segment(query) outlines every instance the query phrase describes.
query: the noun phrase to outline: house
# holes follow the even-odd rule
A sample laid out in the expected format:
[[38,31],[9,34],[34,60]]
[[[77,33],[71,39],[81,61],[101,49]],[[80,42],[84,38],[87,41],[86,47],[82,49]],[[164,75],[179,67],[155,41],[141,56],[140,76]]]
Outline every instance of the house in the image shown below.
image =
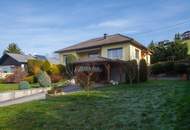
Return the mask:
[[47,60],[46,56],[40,55],[34,55],[34,58],[38,60],[45,61]]
[[23,69],[24,70],[28,69],[27,68],[27,61],[30,59],[36,59],[31,55],[18,54],[10,53],[6,53],[1,57],[0,62],[0,69],[1,67],[2,71],[9,70],[10,73],[14,71],[15,69],[19,67]]
[[100,68],[101,72],[99,74],[97,81],[101,80],[108,81],[112,80],[121,82],[125,81],[125,73],[124,73],[122,65],[127,61],[135,59],[139,62],[140,59],[144,59],[146,60],[148,65],[150,64],[150,53],[148,49],[144,46],[132,38],[129,37],[121,34],[117,34],[111,35],[103,34],[105,35],[101,37],[88,40],[69,47],[58,50],[58,51],[55,52],[58,53],[60,58],[60,62],[65,65],[66,56],[71,54],[75,56],[78,60],[74,63],[75,67],[75,70],[79,70],[81,66],[86,66],[95,65],[95,66]]
[[185,40],[190,39],[190,31],[185,31],[187,32],[184,32],[181,36],[183,40]]

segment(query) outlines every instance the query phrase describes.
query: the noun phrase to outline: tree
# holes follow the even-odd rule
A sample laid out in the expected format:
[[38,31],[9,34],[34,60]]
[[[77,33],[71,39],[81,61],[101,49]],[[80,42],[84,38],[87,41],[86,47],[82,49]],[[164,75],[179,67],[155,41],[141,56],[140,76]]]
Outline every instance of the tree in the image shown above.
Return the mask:
[[146,61],[143,59],[141,59],[139,65],[139,78],[140,82],[143,82],[148,80],[148,69]]
[[184,59],[187,57],[187,51],[188,51],[186,43],[185,45],[182,40],[181,41],[178,35],[180,34],[176,34],[175,39],[175,41],[169,42],[166,44],[158,44],[154,43],[153,45],[152,41],[150,45],[149,44],[149,49],[150,47],[153,53],[153,55],[151,57],[151,63],[156,63],[160,61],[173,61],[177,60]]
[[10,43],[7,48],[4,52],[5,53],[10,53],[23,54],[23,53],[16,43]]
[[155,48],[155,44],[153,40],[152,40],[150,44],[148,46],[149,49],[152,50]]
[[179,32],[175,34],[174,41],[176,41],[181,40],[181,36]]
[[138,71],[136,67],[137,65],[137,61],[135,60],[130,60],[132,61],[127,61],[125,69],[126,73],[126,75],[128,78],[130,85],[132,85],[132,84],[135,80],[138,75]]
[[70,79],[71,78],[74,76],[74,67],[73,63],[76,61],[76,57],[73,55],[71,54],[66,56],[66,61],[65,59],[66,63],[66,72]]

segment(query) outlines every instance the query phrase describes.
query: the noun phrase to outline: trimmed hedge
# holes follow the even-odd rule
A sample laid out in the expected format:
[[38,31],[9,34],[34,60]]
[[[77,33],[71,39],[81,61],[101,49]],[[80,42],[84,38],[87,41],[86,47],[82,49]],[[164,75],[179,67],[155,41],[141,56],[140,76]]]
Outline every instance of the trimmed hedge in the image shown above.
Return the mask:
[[151,65],[151,74],[155,75],[160,74],[164,74],[162,73],[169,74],[179,74],[188,73],[188,71],[190,67],[190,65],[186,64],[187,63],[177,62],[173,62],[169,61],[169,62],[156,63],[156,64]]

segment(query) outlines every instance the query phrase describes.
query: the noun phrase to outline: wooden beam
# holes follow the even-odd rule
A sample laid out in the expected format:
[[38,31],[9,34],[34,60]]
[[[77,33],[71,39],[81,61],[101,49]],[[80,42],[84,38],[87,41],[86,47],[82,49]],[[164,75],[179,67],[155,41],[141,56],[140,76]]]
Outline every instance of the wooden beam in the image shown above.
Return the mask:
[[106,63],[104,64],[107,71],[107,81],[109,82],[111,78],[110,79],[111,75],[111,69],[110,71],[111,67],[109,63]]

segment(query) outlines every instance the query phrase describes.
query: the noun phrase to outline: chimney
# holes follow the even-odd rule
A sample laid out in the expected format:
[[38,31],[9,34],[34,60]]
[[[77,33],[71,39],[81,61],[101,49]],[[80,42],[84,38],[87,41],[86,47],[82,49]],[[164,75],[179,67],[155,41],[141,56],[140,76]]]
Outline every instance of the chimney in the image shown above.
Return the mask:
[[104,35],[104,39],[106,39],[107,38],[107,34],[105,33]]

